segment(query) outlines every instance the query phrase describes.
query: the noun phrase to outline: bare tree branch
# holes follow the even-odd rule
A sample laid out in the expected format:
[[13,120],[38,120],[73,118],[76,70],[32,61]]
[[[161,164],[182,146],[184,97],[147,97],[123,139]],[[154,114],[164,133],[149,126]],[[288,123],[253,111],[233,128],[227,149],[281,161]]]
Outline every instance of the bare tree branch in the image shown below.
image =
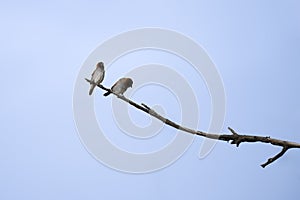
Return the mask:
[[[254,142],[269,143],[269,144],[282,147],[282,151],[273,157],[270,158],[263,164],[260,166],[264,168],[268,165],[275,161],[279,158],[284,155],[287,150],[293,148],[300,148],[300,143],[276,139],[266,136],[241,135],[236,132],[232,128],[228,127],[229,131],[233,134],[220,134],[208,133],[201,131],[191,129],[180,125],[162,116],[145,104],[143,103],[140,105],[134,102],[122,95],[116,94],[109,89],[100,84],[98,87],[106,91],[110,91],[119,98],[124,101],[128,103],[134,107],[150,115],[168,125],[182,131],[207,138],[217,140],[226,141],[236,145],[238,147],[241,143],[246,142],[251,143],[249,142]],[[90,79],[85,79],[86,81],[90,83]]]
[[278,154],[273,157],[268,159],[267,162],[266,162],[263,164],[261,164],[261,167],[265,168],[267,165],[273,162],[282,156],[283,156],[283,154],[290,148],[286,146],[285,145],[282,149],[282,151],[278,153]]

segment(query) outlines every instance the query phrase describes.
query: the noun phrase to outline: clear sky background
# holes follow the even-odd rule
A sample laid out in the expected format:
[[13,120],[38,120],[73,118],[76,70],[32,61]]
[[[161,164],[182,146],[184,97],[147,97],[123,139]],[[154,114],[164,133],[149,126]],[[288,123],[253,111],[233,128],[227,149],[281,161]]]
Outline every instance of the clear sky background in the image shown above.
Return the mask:
[[[279,1],[184,1],[99,1],[9,1],[0,3],[0,62],[1,82],[0,86],[2,93],[0,103],[1,110],[0,171],[0,199],[171,199],[297,199],[300,195],[300,150],[290,150],[279,160],[264,169],[258,166],[281,149],[269,145],[259,144],[243,144],[238,148],[229,144],[219,142],[207,158],[200,160],[197,156],[203,139],[197,138],[181,158],[168,167],[152,173],[136,175],[116,171],[101,164],[88,153],[80,141],[73,118],[72,102],[74,83],[83,62],[98,45],[115,35],[128,30],[145,27],[157,27],[175,30],[192,38],[204,48],[216,65],[223,80],[226,93],[226,114],[223,131],[227,132],[226,127],[230,126],[243,133],[263,135],[300,142],[300,94],[300,56],[300,2],[295,0]],[[104,84],[111,85],[119,74],[106,79]],[[165,128],[170,134],[175,131],[170,128]],[[146,101],[153,103],[157,99],[153,98]],[[122,140],[116,139],[115,143],[122,144]],[[115,124],[106,124],[113,129]],[[172,118],[177,120],[175,111]],[[100,109],[101,105],[97,103],[96,108]],[[100,99],[101,93],[96,98]]]

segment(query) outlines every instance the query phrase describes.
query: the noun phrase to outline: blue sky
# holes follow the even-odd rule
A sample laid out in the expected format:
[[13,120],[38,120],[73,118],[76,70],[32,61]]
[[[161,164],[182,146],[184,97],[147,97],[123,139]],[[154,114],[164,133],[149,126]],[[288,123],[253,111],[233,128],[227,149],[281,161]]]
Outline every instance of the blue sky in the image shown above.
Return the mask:
[[[183,3],[179,1],[53,1],[46,2],[24,1],[0,2],[0,13],[1,28],[0,69],[2,75],[0,88],[3,93],[0,103],[1,109],[0,171],[1,175],[0,199],[100,199],[167,199],[219,199],[223,198],[238,199],[294,199],[299,196],[300,174],[300,163],[299,150],[291,150],[281,159],[264,169],[259,166],[265,160],[279,151],[277,147],[261,144],[242,144],[239,148],[219,142],[206,159],[198,159],[197,155],[203,139],[197,138],[183,156],[170,166],[155,172],[137,175],[116,171],[100,163],[89,154],[81,142],[75,126],[72,105],[74,84],[82,65],[93,50],[106,40],[118,34],[129,30],[146,27],[157,27],[177,31],[191,38],[203,47],[215,64],[222,78],[226,93],[226,114],[223,131],[227,132],[226,127],[230,126],[243,133],[265,135],[300,142],[299,124],[300,114],[299,54],[300,50],[300,5],[298,1],[187,1]],[[179,120],[177,110],[174,111],[169,100],[147,97],[137,94],[136,99],[154,104],[158,100],[172,116],[174,120]],[[120,133],[114,132],[115,143],[119,144],[130,143],[129,139]],[[103,82],[108,85],[132,67],[128,66],[120,72],[112,75]],[[102,102],[110,103],[111,99],[102,99],[100,93],[95,98],[99,103],[94,108],[101,109]],[[201,95],[196,97],[206,113],[208,105],[205,94],[201,103]],[[162,137],[164,143],[175,130],[165,127],[166,138]],[[104,113],[98,112],[98,120],[111,115],[109,108]],[[135,55],[130,55],[123,63],[134,63]],[[158,53],[148,52],[160,61],[169,56],[160,58]],[[197,83],[197,77],[192,77],[190,81],[193,88]],[[106,128],[115,130],[115,123],[108,123]],[[146,51],[141,57],[149,62]],[[115,63],[115,69],[122,64],[121,60]],[[149,143],[147,147],[151,149],[156,148]],[[146,92],[156,92],[149,87]],[[205,124],[199,128],[208,128]],[[187,70],[183,74],[191,72]]]

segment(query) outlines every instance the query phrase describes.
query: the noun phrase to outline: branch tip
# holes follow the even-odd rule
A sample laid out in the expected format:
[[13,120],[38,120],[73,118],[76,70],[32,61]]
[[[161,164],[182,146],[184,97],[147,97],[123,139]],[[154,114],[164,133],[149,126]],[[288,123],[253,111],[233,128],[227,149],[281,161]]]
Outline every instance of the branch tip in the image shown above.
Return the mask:
[[239,135],[230,127],[228,127],[229,131],[234,135]]
[[275,161],[279,158],[284,155],[284,153],[290,148],[287,146],[283,146],[282,150],[277,154],[273,157],[269,158],[265,163],[261,164],[261,167],[264,168],[268,165]]

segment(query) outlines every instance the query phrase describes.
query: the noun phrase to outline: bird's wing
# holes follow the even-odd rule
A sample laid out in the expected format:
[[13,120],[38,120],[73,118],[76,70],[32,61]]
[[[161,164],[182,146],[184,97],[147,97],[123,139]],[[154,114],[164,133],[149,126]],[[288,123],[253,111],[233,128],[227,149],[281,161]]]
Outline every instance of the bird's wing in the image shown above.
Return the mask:
[[104,75],[103,72],[105,72],[98,69],[96,70],[92,73],[92,78],[91,76],[92,81],[96,83],[97,84],[98,84],[104,79]]
[[91,75],[93,77],[95,73],[97,70],[97,68],[96,68]]
[[112,91],[114,87],[118,84],[119,84],[120,80],[118,80],[118,81],[114,83],[114,84],[111,88]]
[[99,81],[100,83],[104,80],[105,72],[106,71],[103,71]]

